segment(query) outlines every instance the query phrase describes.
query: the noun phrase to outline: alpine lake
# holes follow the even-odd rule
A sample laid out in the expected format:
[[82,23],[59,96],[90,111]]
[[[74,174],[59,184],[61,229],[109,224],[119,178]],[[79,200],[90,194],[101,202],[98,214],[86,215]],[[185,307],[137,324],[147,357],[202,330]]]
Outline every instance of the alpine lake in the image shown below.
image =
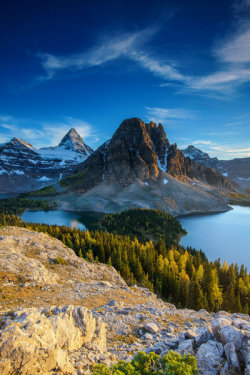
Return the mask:
[[[198,250],[202,250],[206,255],[208,259],[213,261],[220,258],[221,262],[225,261],[229,264],[233,263],[244,264],[250,270],[250,207],[232,206],[232,210],[224,213],[220,213],[205,215],[192,215],[180,217],[178,219],[188,234],[181,239],[180,244],[186,247],[189,246]],[[88,211],[84,212],[57,210],[49,211],[26,211],[21,215],[21,219],[28,222],[32,222],[48,224],[64,225],[76,228],[93,230],[98,229],[98,222],[104,214],[102,213]]]

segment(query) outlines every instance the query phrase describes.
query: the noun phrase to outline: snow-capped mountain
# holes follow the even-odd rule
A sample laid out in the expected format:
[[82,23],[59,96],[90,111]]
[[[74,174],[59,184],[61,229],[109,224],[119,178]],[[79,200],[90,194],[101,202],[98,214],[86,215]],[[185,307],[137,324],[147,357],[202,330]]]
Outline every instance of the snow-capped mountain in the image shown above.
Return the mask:
[[58,146],[37,149],[27,142],[18,138],[14,138],[10,141],[0,146],[0,192],[21,192],[30,191],[56,182],[64,176],[72,173],[76,165],[83,162],[93,151],[89,146],[85,144],[80,136],[75,129],[71,129],[63,138]]
[[[215,157],[216,158],[211,158],[208,154],[204,152],[192,145],[189,145],[186,149],[182,150],[183,153],[185,157],[191,157],[189,158],[197,162],[199,162],[204,164],[208,163],[206,164],[217,163],[215,162],[219,160]],[[209,166],[208,164],[207,166]]]
[[82,138],[77,132],[74,128],[71,128],[69,132],[63,137],[58,147],[61,148],[72,151],[89,156],[93,151],[91,147],[85,144]]
[[250,188],[250,158],[237,158],[230,160],[220,160],[216,157],[212,158],[206,153],[200,150],[194,146],[192,144],[182,151],[185,157],[188,157],[196,162],[201,165],[214,169],[229,179],[243,188]]

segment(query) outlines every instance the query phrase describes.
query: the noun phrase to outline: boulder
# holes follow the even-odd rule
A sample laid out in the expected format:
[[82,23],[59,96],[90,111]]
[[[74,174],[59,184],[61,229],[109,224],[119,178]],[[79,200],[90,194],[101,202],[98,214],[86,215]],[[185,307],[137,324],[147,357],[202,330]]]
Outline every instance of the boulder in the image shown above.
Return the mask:
[[155,346],[150,347],[145,351],[148,353],[153,352],[159,355],[162,355],[166,353],[170,350],[170,347],[165,344],[165,342],[159,342],[154,345]]
[[212,324],[212,328],[213,332],[217,339],[218,337],[219,339],[219,330],[224,326],[232,325],[231,324],[231,320],[228,318],[224,317],[220,317],[218,318],[213,320]]
[[147,323],[144,327],[145,330],[150,333],[154,334],[158,332],[159,331],[159,327],[154,323],[153,322],[151,323]]
[[63,307],[54,307],[46,309],[31,308],[16,312],[13,320],[8,320],[0,333],[0,373],[3,375],[13,374],[26,375],[33,375],[39,373],[45,374],[52,370],[66,374],[76,375],[75,370],[68,358],[71,351],[78,350],[87,345],[100,352],[106,351],[106,338],[105,325],[100,320],[96,320],[88,309],[83,307],[65,306]]
[[247,320],[237,318],[233,320],[232,325],[239,329],[250,330],[250,326],[249,322],[245,321]]
[[242,332],[242,331],[232,326],[224,325],[219,331],[219,338],[221,342],[225,345],[228,343],[234,342],[233,343],[237,352],[238,351],[242,348],[245,336]]
[[190,329],[186,331],[185,334],[185,338],[188,339],[193,339],[197,338],[198,335],[197,332],[191,329]]
[[235,348],[234,344],[231,342],[232,343],[227,343],[224,347],[226,357],[229,364],[229,367],[235,370],[237,374],[241,375],[239,374],[243,373],[241,371],[240,365],[237,354]]
[[197,347],[198,347],[204,343],[205,343],[210,340],[213,340],[214,338],[213,332],[211,328],[212,327],[206,327],[208,328],[203,328],[197,331],[197,336],[195,338],[195,342]]
[[189,339],[180,343],[177,350],[176,350],[179,354],[183,355],[185,354],[189,354],[194,355],[194,341],[193,339]]
[[201,345],[198,350],[196,356],[198,364],[198,369],[201,374],[206,375],[219,375],[219,366],[222,364],[223,360],[222,356],[223,354],[223,348],[222,344],[211,340],[208,341],[208,342]]

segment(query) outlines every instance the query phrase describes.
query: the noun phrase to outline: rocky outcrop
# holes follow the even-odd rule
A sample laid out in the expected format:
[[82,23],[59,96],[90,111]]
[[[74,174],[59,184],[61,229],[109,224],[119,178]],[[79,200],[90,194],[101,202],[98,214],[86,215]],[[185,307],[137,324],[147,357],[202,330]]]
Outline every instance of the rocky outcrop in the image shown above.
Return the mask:
[[69,279],[79,280],[89,280],[106,281],[118,285],[125,286],[126,284],[113,267],[109,267],[103,264],[95,264],[88,262],[82,258],[77,257],[72,249],[66,247],[62,242],[43,233],[40,233],[22,228],[8,227],[0,229],[0,270],[14,274],[21,275],[29,282],[35,283],[37,285],[52,285],[65,282]]
[[24,375],[59,373],[76,375],[77,373],[75,369],[69,361],[69,354],[78,350],[86,351],[91,350],[96,350],[102,353],[106,351],[106,339],[105,324],[98,319],[94,318],[91,312],[83,307],[66,306],[62,307],[53,307],[46,309],[42,309],[32,308],[15,312],[11,318],[6,320],[3,324],[0,335],[0,373],[3,375],[15,374]]
[[[106,265],[87,262],[79,258],[59,241],[47,235],[21,228],[7,227],[0,229],[0,290],[1,294],[0,313],[0,373],[4,375],[33,375],[37,373],[62,375],[72,374],[77,375],[89,374],[89,368],[92,363],[105,363],[109,365],[121,359],[131,360],[134,354],[140,350],[157,353],[161,355],[173,350],[181,354],[188,353],[195,355],[198,361],[199,375],[248,375],[250,368],[250,319],[248,315],[227,313],[222,311],[215,314],[202,310],[176,309],[174,305],[164,302],[147,289],[134,286],[129,288],[113,268]],[[42,280],[36,277],[40,272],[40,264],[50,273]]]

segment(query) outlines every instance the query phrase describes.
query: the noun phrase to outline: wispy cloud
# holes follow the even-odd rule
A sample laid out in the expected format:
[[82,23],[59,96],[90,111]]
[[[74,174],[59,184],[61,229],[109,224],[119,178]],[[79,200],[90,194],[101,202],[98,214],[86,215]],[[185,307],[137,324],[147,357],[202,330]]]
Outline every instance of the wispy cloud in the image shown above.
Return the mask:
[[66,56],[57,56],[46,53],[38,53],[37,56],[41,61],[41,65],[46,73],[45,79],[50,79],[58,72],[64,70],[75,70],[80,71],[85,69],[102,65],[110,61],[115,60],[121,57],[130,57],[134,60],[133,52],[144,45],[146,41],[150,40],[152,37],[159,29],[155,27],[150,27],[140,31],[129,33],[123,33],[113,37],[105,37],[95,46],[83,52]]
[[184,60],[179,68],[169,57],[168,52],[164,58],[154,53],[154,49],[149,47],[153,37],[160,31],[161,25],[149,27],[138,31],[130,32],[118,33],[114,36],[108,36],[104,37],[91,47],[79,53],[59,56],[48,53],[39,52],[37,56],[45,73],[36,79],[36,83],[46,80],[52,79],[59,73],[63,71],[80,71],[103,65],[109,62],[123,58],[134,62],[139,66],[155,75],[163,80],[160,86],[167,86],[171,85],[177,87],[179,91],[197,93],[219,99],[227,96],[233,93],[239,87],[250,81],[250,24],[249,19],[246,15],[250,7],[250,0],[243,1],[235,1],[233,11],[237,20],[234,26],[234,30],[230,33],[221,38],[210,52],[211,57],[215,59],[215,65],[217,68],[207,74],[200,76],[194,73],[193,75],[185,73],[185,62]]
[[203,151],[208,153],[211,157],[217,157],[221,159],[230,159],[237,158],[250,157],[250,147],[240,144],[227,144],[221,143],[217,141],[205,140],[194,140],[190,139],[184,144],[179,145],[180,150],[181,149],[185,149],[188,145],[194,145]]
[[247,24],[242,25],[232,37],[227,40],[225,44],[218,48],[216,52],[219,59],[224,62],[229,63],[238,64],[245,64],[250,62],[250,27],[249,23],[245,23]]
[[229,145],[214,145],[210,147],[213,152],[218,155],[218,153],[225,155],[226,158],[239,157],[239,158],[246,157],[250,157],[250,147],[241,147],[239,146],[233,147]]
[[194,143],[192,144],[197,145],[209,145],[213,143],[209,140],[196,140],[192,142]]
[[0,116],[0,129],[4,135],[2,138],[4,143],[14,137],[21,138],[31,143],[36,147],[53,146],[58,144],[62,138],[71,128],[75,128],[80,135],[85,139],[89,139],[93,145],[95,143],[99,141],[98,135],[94,128],[87,122],[80,119],[69,117],[65,117],[62,121],[58,122],[49,123],[41,122],[35,122],[35,125],[33,120],[27,119],[16,118],[11,116]]
[[146,116],[148,121],[151,121],[164,123],[168,120],[180,120],[191,119],[195,117],[195,112],[186,110],[187,109],[179,108],[171,109],[155,107],[150,107],[146,106],[145,108],[147,112]]
[[233,31],[220,39],[215,45],[211,53],[215,57],[218,67],[217,71],[202,77],[195,77],[189,82],[190,89],[197,90],[204,90],[219,91],[230,94],[237,88],[250,81],[250,17],[250,0],[245,0],[243,1],[234,1],[233,9],[236,20],[235,24],[233,26]]
[[156,75],[167,80],[184,82],[189,80],[190,79],[186,76],[182,74],[173,66],[171,66],[171,64],[164,61],[154,56],[144,53],[146,52],[136,51],[132,51],[128,56],[133,60],[140,64],[141,66]]

